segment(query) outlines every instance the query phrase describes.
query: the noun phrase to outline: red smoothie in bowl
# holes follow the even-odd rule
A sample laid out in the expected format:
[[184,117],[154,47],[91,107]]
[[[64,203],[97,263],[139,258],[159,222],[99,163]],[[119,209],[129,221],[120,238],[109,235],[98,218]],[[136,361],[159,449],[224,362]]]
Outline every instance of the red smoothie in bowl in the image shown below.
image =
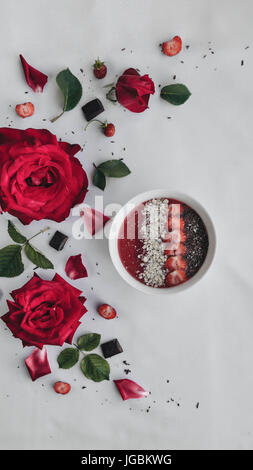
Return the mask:
[[198,213],[188,205],[178,200],[165,197],[152,199],[140,204],[127,214],[120,228],[118,236],[118,251],[122,265],[130,275],[141,283],[154,288],[170,288],[186,282],[196,274],[203,264],[207,255],[209,244],[208,234],[205,225]]

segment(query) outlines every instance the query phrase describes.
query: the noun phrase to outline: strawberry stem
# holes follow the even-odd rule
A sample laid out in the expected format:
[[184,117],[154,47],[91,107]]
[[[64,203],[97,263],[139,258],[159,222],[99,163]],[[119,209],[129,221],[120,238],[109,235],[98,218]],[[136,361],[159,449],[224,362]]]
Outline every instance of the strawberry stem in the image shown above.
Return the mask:
[[99,70],[99,69],[103,67],[104,63],[104,62],[99,59],[99,57],[98,57],[94,64],[94,68]]
[[92,119],[94,120],[89,121],[85,127],[84,130],[85,132],[88,127],[90,123],[94,122],[98,122],[102,125],[100,126],[104,126],[104,124],[106,124],[101,121],[97,119]]
[[106,98],[111,101],[115,103],[115,102],[119,101],[117,99],[116,91],[116,87],[114,86],[112,86],[106,94]]

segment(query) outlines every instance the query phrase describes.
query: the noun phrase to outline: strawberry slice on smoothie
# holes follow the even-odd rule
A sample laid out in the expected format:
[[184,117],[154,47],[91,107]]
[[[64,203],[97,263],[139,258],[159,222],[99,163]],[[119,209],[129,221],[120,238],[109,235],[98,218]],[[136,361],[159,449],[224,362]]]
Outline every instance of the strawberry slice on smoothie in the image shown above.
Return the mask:
[[184,221],[182,217],[173,216],[169,216],[168,221],[168,230],[170,231],[179,230],[183,231],[184,227]]
[[166,244],[165,249],[175,250],[179,247],[180,243],[184,243],[186,240],[186,236],[184,232],[179,230],[174,230],[170,232],[168,232],[164,237],[163,235],[163,240],[165,243]]
[[169,286],[174,286],[179,284],[185,281],[186,279],[186,275],[185,271],[181,270],[176,270],[174,271],[169,273],[166,278],[166,284]]
[[183,258],[183,257],[179,255],[177,256],[173,256],[169,257],[165,263],[165,267],[170,271],[181,270],[185,271],[187,266],[186,262]]

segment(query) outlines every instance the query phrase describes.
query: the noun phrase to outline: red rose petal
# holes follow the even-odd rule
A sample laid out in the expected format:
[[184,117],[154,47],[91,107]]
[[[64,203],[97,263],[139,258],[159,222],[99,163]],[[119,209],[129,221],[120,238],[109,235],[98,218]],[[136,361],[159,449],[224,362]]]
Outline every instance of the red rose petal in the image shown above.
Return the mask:
[[44,87],[47,82],[48,78],[48,76],[36,69],[29,65],[21,54],[20,53],[20,57],[24,72],[27,83],[35,92],[42,92]]
[[125,400],[137,398],[142,398],[147,396],[148,392],[146,391],[139,385],[133,381],[128,379],[123,379],[121,380],[114,380],[114,382],[118,389],[120,393],[123,400]]
[[81,291],[75,287],[70,284],[66,281],[59,275],[56,273],[53,279],[53,280],[58,282],[61,283],[66,290],[71,290],[72,294],[78,297],[78,301],[79,299],[79,297],[82,293],[82,291]]
[[122,75],[133,75],[140,76],[139,72],[137,70],[133,68],[130,68],[126,70],[125,71]]
[[46,348],[40,349],[36,348],[31,354],[30,356],[25,359],[25,363],[32,379],[34,381],[40,377],[41,377],[50,373],[51,373],[50,365],[49,365]]
[[70,144],[66,142],[60,141],[59,144],[60,147],[67,153],[71,156],[73,156],[81,150],[81,148],[79,144]]
[[73,324],[73,328],[70,334],[65,340],[66,343],[71,344],[72,344],[72,341],[77,328],[79,327],[80,324],[81,326],[81,322],[78,321],[74,326]]
[[81,255],[82,254],[79,254],[74,256],[70,256],[67,262],[65,267],[65,271],[68,277],[73,280],[83,278],[88,276],[87,270],[86,269],[82,262]]
[[85,223],[87,229],[92,236],[98,231],[102,229],[106,223],[111,219],[102,213],[86,206],[80,211],[80,215],[83,219]]

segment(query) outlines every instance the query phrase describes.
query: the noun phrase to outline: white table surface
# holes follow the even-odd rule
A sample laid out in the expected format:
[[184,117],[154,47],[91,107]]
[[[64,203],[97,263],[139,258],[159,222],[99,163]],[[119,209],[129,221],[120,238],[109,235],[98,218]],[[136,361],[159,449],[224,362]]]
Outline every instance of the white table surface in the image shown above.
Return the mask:
[[[252,142],[253,6],[251,0],[190,0],[71,0],[12,0],[2,4],[0,20],[1,60],[0,88],[1,92],[1,126],[25,127],[45,127],[67,141],[86,146],[79,157],[90,178],[93,164],[112,157],[123,157],[133,172],[128,178],[111,180],[104,194],[104,203],[124,203],[139,192],[156,188],[173,187],[199,200],[209,212],[217,229],[218,246],[214,265],[201,282],[182,293],[166,297],[146,296],[127,285],[119,276],[111,263],[106,240],[76,241],[71,237],[64,251],[58,254],[48,246],[48,234],[42,235],[33,243],[54,261],[57,272],[64,276],[65,262],[70,255],[82,252],[90,277],[74,282],[87,296],[88,311],[77,334],[92,331],[101,333],[103,341],[118,337],[125,353],[110,359],[112,379],[125,377],[123,359],[130,363],[131,377],[152,392],[147,399],[123,402],[112,382],[94,383],[84,377],[78,366],[68,371],[58,369],[56,358],[60,347],[47,347],[53,373],[32,383],[23,361],[33,348],[24,348],[0,322],[0,371],[1,376],[0,407],[0,447],[7,449],[253,449],[253,379],[252,240],[252,179],[253,161]],[[55,83],[56,73],[68,66],[83,84],[82,104],[95,97],[101,98],[106,106],[104,117],[116,124],[115,144],[104,137],[95,125],[83,132],[85,122],[79,106],[52,125],[48,119],[60,112],[61,96]],[[157,92],[150,100],[150,109],[139,116],[105,100],[104,84],[111,82],[128,67],[136,67],[153,78]],[[44,94],[36,95],[25,83],[19,61],[21,52],[29,63],[50,75]],[[159,98],[159,85],[171,84],[175,73],[177,82],[186,84],[193,94],[185,105],[174,107]],[[13,289],[21,286],[32,274],[32,265],[27,262],[22,276],[10,279],[1,278],[1,315],[7,311],[6,300]],[[159,52],[159,43],[176,34],[182,35],[184,46],[180,55],[170,59]],[[119,319],[108,322],[96,315],[96,304],[107,301],[117,308]],[[108,77],[103,81],[93,80],[92,63],[98,55],[108,64]],[[32,118],[23,121],[15,113],[15,104],[32,100],[37,110]],[[64,397],[56,394],[51,386],[57,380],[69,381],[73,387],[71,393]],[[50,234],[59,229],[70,235],[75,216],[60,224],[50,221]],[[10,241],[6,233],[7,214],[0,216],[1,247]],[[23,232],[29,236],[47,225],[46,221],[23,227]],[[100,191],[91,185],[86,201],[91,204]],[[42,277],[51,278],[53,273],[37,270]]]

